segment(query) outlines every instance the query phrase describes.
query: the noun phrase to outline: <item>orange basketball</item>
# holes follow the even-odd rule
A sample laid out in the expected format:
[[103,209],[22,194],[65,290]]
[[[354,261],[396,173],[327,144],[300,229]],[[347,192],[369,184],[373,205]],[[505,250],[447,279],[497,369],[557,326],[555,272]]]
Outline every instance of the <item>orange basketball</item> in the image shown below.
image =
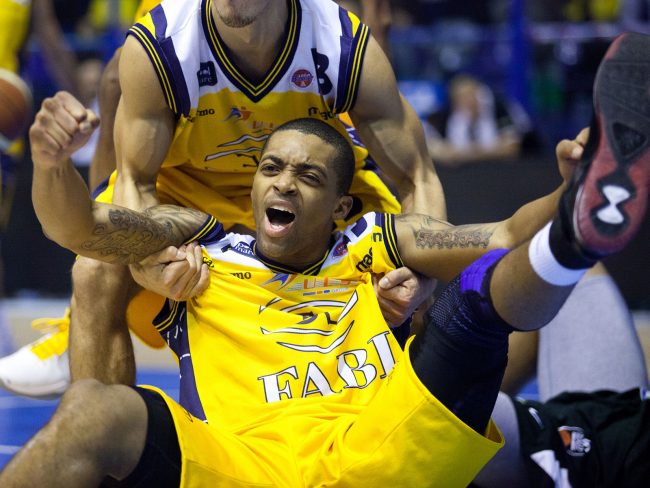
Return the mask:
[[20,77],[10,71],[0,68],[0,149],[5,149],[9,146],[10,142],[21,136],[26,127],[31,116],[32,106],[32,99],[30,89]]

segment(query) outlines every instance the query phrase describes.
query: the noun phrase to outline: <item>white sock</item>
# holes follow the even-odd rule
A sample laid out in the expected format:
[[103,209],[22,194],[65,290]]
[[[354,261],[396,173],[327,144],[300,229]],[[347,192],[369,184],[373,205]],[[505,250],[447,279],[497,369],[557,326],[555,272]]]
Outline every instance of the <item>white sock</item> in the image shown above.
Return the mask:
[[559,286],[567,286],[577,283],[589,268],[581,269],[573,269],[567,268],[560,264],[550,250],[549,237],[551,223],[549,222],[546,226],[537,233],[530,242],[528,252],[530,264],[537,275],[543,280],[552,285]]

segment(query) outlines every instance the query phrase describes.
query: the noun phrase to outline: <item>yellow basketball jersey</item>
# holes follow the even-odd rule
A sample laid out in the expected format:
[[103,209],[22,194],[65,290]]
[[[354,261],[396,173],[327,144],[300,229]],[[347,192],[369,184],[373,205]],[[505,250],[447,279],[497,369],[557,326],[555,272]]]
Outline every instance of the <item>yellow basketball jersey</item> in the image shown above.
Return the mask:
[[17,73],[18,68],[18,55],[24,43],[29,27],[31,7],[31,0],[0,0],[0,67]]
[[343,232],[335,234],[327,252],[319,262],[304,270],[291,270],[264,257],[257,248],[254,237],[224,232],[223,227],[214,220],[205,228],[206,237],[198,240],[205,246],[204,259],[210,266],[210,287],[202,295],[187,302],[168,302],[154,323],[178,358],[181,372],[180,402],[194,416],[232,431],[257,422],[286,408],[295,414],[356,412],[372,399],[402,353],[381,314],[371,281],[371,273],[384,273],[402,265],[396,246],[393,215],[368,213]]
[[[169,180],[186,177],[197,180],[240,207],[248,197],[263,144],[273,129],[285,122],[299,117],[315,117],[326,121],[354,140],[357,159],[357,170],[351,192],[361,200],[351,214],[358,217],[361,211],[377,210],[392,213],[399,213],[399,204],[377,175],[375,165],[367,157],[367,152],[354,137],[353,129],[344,125],[336,114],[350,110],[355,101],[369,30],[357,17],[328,0],[290,0],[286,35],[276,61],[261,81],[249,80],[228,57],[228,50],[221,39],[210,14],[212,0],[166,0],[143,17],[129,31],[145,48],[156,71],[168,104],[178,119],[176,130],[161,173],[168,167],[180,168]],[[196,207],[221,218],[227,228],[229,215],[235,208],[226,211],[208,201]],[[253,228],[252,216],[247,212],[233,221]]]
[[443,405],[422,384],[382,318],[369,274],[386,272],[402,264],[396,244],[393,214],[368,213],[342,232],[335,233],[322,259],[307,269],[292,270],[261,255],[253,237],[224,232],[223,226],[211,217],[198,234],[211,275],[209,288],[200,296],[186,302],[168,302],[154,322],[177,358],[180,366],[180,405],[163,394],[174,420],[182,457],[181,486],[430,486],[466,486],[504,441],[492,421],[483,436],[464,424]]

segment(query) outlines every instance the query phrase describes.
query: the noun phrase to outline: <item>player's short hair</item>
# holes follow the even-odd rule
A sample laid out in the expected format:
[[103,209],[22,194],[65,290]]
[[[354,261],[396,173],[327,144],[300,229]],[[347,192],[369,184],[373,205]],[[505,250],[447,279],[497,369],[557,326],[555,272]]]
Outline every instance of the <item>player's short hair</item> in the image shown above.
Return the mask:
[[287,122],[277,127],[269,137],[262,148],[262,153],[264,153],[269,141],[273,135],[281,131],[294,130],[306,134],[315,135],[335,149],[335,156],[332,162],[337,178],[337,189],[340,195],[347,194],[351,186],[355,165],[355,160],[353,151],[351,146],[347,139],[337,130],[332,126],[321,120],[313,118],[299,118]]

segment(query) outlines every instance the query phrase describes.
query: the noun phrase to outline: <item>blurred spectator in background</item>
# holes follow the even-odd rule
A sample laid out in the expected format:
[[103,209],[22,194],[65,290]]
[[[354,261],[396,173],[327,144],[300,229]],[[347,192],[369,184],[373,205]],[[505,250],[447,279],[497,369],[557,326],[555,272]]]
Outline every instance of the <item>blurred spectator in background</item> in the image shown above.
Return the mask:
[[469,162],[487,160],[493,161],[515,158],[519,156],[524,138],[529,136],[532,127],[530,119],[521,106],[513,102],[499,100],[488,87],[473,77],[464,74],[455,76],[449,83],[449,106],[447,110],[432,115],[429,119],[432,127],[428,135],[428,144],[430,153],[436,164],[440,164],[454,166]]

